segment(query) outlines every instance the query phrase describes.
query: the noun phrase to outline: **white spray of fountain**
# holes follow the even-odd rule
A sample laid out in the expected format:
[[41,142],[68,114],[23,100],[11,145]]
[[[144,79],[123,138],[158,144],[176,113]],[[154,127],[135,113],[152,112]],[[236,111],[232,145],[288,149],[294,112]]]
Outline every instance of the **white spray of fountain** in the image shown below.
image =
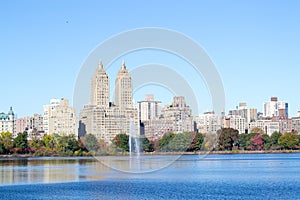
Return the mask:
[[129,150],[130,156],[129,161],[129,165],[131,172],[136,172],[140,170],[141,169],[140,156],[140,142],[138,132],[135,127],[133,120],[130,120],[129,140]]
[[137,132],[135,128],[135,125],[133,121],[131,120],[130,121],[129,139],[129,149],[130,157],[133,155],[131,154],[135,152],[137,156],[138,159],[140,155],[140,143],[139,138]]

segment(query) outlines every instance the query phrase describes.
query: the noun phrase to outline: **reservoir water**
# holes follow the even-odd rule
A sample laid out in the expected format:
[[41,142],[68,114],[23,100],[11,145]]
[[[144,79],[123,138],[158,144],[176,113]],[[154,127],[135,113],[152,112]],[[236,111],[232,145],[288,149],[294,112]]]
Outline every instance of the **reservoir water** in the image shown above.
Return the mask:
[[[59,157],[0,159],[0,199],[286,199],[300,199],[300,154],[237,154],[235,155],[209,155],[204,158],[198,155],[185,155],[176,160],[173,156],[140,156],[145,160],[154,160],[158,162],[175,161],[170,165],[159,170],[145,173],[127,173],[113,169],[93,158],[59,158]],[[118,165],[128,165],[127,160],[120,157]],[[156,166],[156,163],[146,162],[150,165]]]

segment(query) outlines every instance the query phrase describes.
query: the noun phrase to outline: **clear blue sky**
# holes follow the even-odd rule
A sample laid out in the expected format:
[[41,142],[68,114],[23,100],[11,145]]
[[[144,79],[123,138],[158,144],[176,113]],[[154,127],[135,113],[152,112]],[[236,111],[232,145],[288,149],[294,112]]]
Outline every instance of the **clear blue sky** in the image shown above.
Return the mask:
[[[111,36],[130,29],[145,27],[158,27],[172,29],[183,33],[197,41],[207,52],[214,62],[221,75],[225,89],[227,110],[233,108],[240,102],[247,102],[249,107],[256,107],[262,112],[262,103],[272,96],[278,96],[279,100],[288,101],[290,108],[290,114],[294,116],[300,108],[299,78],[300,70],[300,5],[299,1],[256,0],[242,1],[237,0],[233,1],[150,1],[71,1],[33,1],[1,0],[0,5],[0,43],[1,91],[0,112],[7,112],[12,105],[16,114],[20,117],[37,113],[42,113],[42,105],[48,104],[50,99],[63,97],[72,100],[75,80],[82,64],[92,50],[100,43]],[[211,109],[209,98],[203,97],[200,107],[201,112]],[[128,67],[135,67],[134,57],[125,58]],[[167,104],[171,99],[161,99]],[[114,82],[113,74],[110,82]]]

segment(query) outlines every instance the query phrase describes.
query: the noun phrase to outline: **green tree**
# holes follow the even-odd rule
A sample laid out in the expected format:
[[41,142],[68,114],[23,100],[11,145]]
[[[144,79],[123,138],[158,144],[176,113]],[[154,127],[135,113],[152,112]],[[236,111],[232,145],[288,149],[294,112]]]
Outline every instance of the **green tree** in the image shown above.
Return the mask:
[[84,144],[87,150],[90,151],[96,152],[99,148],[99,144],[96,137],[92,134],[88,134],[84,136]]
[[0,154],[3,154],[5,150],[2,143],[0,141]]
[[265,150],[270,149],[270,148],[272,144],[271,141],[271,137],[270,139],[269,135],[265,134],[262,135],[263,142],[263,146]]
[[38,138],[33,138],[30,142],[29,140],[29,145],[30,147],[34,147],[34,148],[38,149],[44,145],[42,140]]
[[56,136],[57,140],[56,145],[55,143],[56,149],[60,152],[69,154],[73,154],[73,152],[79,149],[78,142],[75,136],[76,135],[64,135],[60,136]]
[[21,149],[21,150],[23,153],[28,146],[28,142],[27,138],[28,136],[27,132],[21,132],[19,133],[18,134],[16,138],[15,137],[13,144],[14,142],[14,147]]
[[9,150],[13,148],[13,143],[12,134],[9,132],[2,132],[0,135],[0,142],[2,145],[2,149],[3,153],[9,153]]
[[51,150],[54,146],[54,139],[52,135],[46,135],[44,136],[43,137],[42,141],[44,145],[47,149],[49,149],[51,148]]
[[74,152],[75,151],[79,149],[79,144],[77,138],[73,133],[72,135],[70,135],[66,138],[68,138],[68,144],[67,149]]
[[148,138],[144,137],[143,137],[141,138],[140,139],[140,143],[142,147],[142,150],[146,152],[152,152],[154,151],[154,147],[152,143],[150,142]]
[[219,139],[217,145],[217,150],[232,150],[234,146],[236,146],[238,145],[239,131],[231,128],[223,128],[223,129],[219,131]]
[[239,135],[238,144],[239,148],[244,150],[248,149],[247,148],[248,134],[243,133]]
[[165,133],[161,139],[160,139],[158,144],[160,149],[160,150],[164,151],[168,150],[169,147],[168,146],[170,142],[174,139],[175,135],[174,133],[166,133],[166,135]]
[[181,133],[175,134],[175,137],[171,140],[167,146],[167,150],[170,151],[187,151],[189,148],[192,142],[193,138],[193,135],[194,134],[185,132],[186,133]]
[[112,141],[115,146],[120,150],[122,151],[126,151],[129,152],[129,135],[122,133],[117,135],[116,135],[113,140],[114,141]]
[[278,144],[284,149],[293,149],[297,144],[298,146],[299,141],[298,136],[293,133],[289,132],[284,134],[278,139]]
[[273,132],[270,138],[271,146],[274,147],[275,147],[279,145],[278,142],[279,138],[283,135],[279,132],[275,131],[276,132]]

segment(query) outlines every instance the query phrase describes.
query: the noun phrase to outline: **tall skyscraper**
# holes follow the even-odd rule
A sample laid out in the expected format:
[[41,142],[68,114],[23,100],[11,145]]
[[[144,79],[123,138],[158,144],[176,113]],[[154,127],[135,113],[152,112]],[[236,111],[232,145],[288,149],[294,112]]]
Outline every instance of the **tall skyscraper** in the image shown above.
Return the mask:
[[95,74],[91,81],[91,93],[90,97],[91,101],[91,105],[85,105],[80,113],[79,130],[79,136],[83,136],[86,134],[93,134],[98,139],[100,139],[110,144],[112,140],[117,134],[124,133],[129,134],[130,130],[130,123],[133,122],[135,130],[135,135],[139,135],[139,131],[138,110],[133,106],[132,99],[132,86],[131,77],[126,68],[124,61],[123,61],[121,69],[119,71],[115,81],[115,105],[113,102],[109,102],[109,79],[101,62],[99,64]]
[[93,77],[91,81],[91,88],[90,99],[91,105],[97,105],[101,107],[109,107],[109,100],[110,96],[109,91],[109,79],[103,66],[102,62],[100,61],[96,70],[96,72]]
[[122,109],[127,108],[131,108],[133,107],[132,96],[132,82],[131,77],[126,68],[125,62],[123,60],[121,69],[118,72],[118,74],[115,81],[115,104]]

